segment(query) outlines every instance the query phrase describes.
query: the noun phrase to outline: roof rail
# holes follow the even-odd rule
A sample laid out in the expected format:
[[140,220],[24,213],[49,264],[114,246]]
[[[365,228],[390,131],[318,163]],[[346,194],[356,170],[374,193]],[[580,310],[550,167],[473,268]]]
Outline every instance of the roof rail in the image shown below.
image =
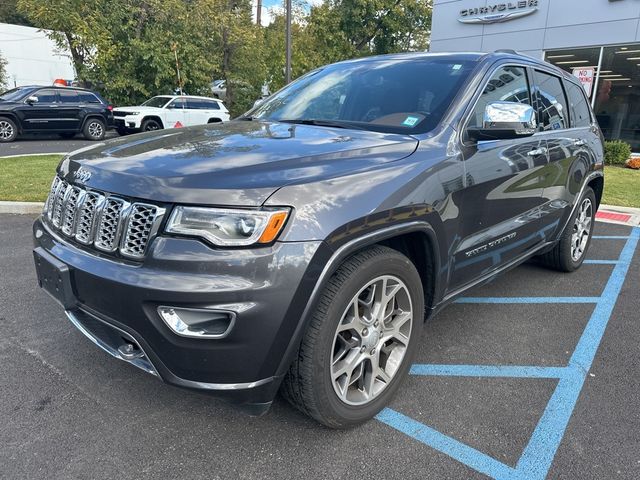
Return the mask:
[[494,52],[495,53],[504,53],[515,54],[519,55],[519,52],[515,51],[517,50],[509,49],[499,49]]

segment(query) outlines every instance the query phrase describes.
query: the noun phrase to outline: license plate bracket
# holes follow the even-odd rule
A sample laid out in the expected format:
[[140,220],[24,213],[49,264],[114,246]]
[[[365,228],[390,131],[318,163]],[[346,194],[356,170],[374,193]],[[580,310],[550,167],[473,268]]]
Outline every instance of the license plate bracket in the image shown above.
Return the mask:
[[42,247],[38,247],[33,250],[34,259],[39,286],[45,290],[50,295],[66,310],[71,309],[76,306],[77,301],[73,291],[71,280],[71,270],[67,265],[57,259],[47,252]]

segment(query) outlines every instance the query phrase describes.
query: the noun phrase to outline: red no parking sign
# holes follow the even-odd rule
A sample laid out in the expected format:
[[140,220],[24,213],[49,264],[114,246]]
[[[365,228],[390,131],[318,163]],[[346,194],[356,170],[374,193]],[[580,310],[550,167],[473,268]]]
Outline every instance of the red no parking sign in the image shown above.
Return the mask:
[[588,97],[591,97],[595,75],[595,68],[591,67],[586,68],[573,68],[573,75],[577,77],[584,88],[586,92]]

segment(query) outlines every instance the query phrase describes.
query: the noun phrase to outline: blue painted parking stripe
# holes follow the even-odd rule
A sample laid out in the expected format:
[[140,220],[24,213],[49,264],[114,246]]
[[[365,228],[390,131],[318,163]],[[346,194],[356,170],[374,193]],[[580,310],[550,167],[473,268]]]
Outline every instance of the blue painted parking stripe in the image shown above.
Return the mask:
[[515,473],[514,469],[467,445],[439,432],[438,431],[389,408],[385,408],[375,418],[395,429],[452,457],[458,461],[480,472],[497,479],[509,479]]
[[517,366],[500,366],[478,365],[462,365],[414,364],[410,370],[410,374],[424,376],[450,376],[473,377],[499,377],[522,378],[552,378],[556,379],[561,378],[566,374],[566,367]]
[[[617,261],[612,261],[615,266],[601,297],[595,298],[596,306],[572,356],[567,367],[474,366],[470,365],[414,365],[410,373],[418,375],[487,376],[512,376],[532,378],[558,378],[559,382],[515,469],[492,458],[483,453],[402,414],[386,408],[376,418],[382,422],[478,471],[496,479],[542,480],[546,478],[571,416],[621,291],[640,239],[640,228],[634,228],[627,240]],[[594,297],[550,297],[551,302],[543,302],[541,297],[521,297],[528,303],[561,303],[570,298],[594,301]],[[462,298],[459,303],[513,303],[515,298],[508,299],[500,298]]]
[[620,263],[616,265],[605,287],[601,300],[597,305],[588,323],[569,362],[568,371],[573,373],[561,379],[517,465],[518,472],[532,480],[542,480],[546,477],[578,399],[580,392],[599,346],[623,285],[640,237],[640,228],[634,228],[619,257]]
[[463,297],[455,301],[455,303],[464,304],[552,304],[595,303],[599,302],[599,297]]
[[585,259],[584,264],[589,264],[608,265],[615,265],[619,263],[619,261],[617,260],[586,260]]
[[593,239],[597,239],[616,240],[626,240],[630,238],[630,236],[620,236],[602,235],[596,235],[592,236]]

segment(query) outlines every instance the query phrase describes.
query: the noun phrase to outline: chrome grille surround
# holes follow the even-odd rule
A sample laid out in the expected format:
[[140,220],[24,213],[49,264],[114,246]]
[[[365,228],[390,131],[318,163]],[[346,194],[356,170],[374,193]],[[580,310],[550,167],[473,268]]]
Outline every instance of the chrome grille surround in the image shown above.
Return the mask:
[[118,246],[118,242],[123,224],[122,219],[126,214],[129,206],[128,202],[116,197],[107,197],[101,213],[95,237],[94,245],[97,249],[108,252],[112,252],[116,250]]
[[153,238],[156,235],[165,212],[164,208],[152,204],[132,202],[118,196],[87,189],[81,186],[70,184],[57,176],[52,184],[49,196],[45,202],[44,217],[52,228],[59,231],[65,236],[74,239],[80,244],[94,248],[102,252],[114,254],[118,252],[124,257],[137,260],[143,259]]
[[84,196],[84,191],[75,186],[71,186],[67,189],[67,193],[63,208],[61,226],[63,233],[69,236],[74,236],[77,212],[77,207],[80,200],[81,202],[81,196]]
[[75,232],[75,237],[77,241],[85,245],[91,244],[94,236],[97,223],[96,219],[101,208],[104,202],[105,197],[98,193],[91,191],[87,191],[84,196],[84,200],[78,210],[78,214]]
[[129,215],[125,234],[124,235],[120,252],[125,256],[133,258],[140,258],[144,256],[153,230],[158,208],[153,205],[136,203],[132,205]]
[[52,204],[51,221],[53,225],[57,228],[59,228],[63,211],[65,197],[69,184],[63,180],[59,184],[56,190],[55,197]]

